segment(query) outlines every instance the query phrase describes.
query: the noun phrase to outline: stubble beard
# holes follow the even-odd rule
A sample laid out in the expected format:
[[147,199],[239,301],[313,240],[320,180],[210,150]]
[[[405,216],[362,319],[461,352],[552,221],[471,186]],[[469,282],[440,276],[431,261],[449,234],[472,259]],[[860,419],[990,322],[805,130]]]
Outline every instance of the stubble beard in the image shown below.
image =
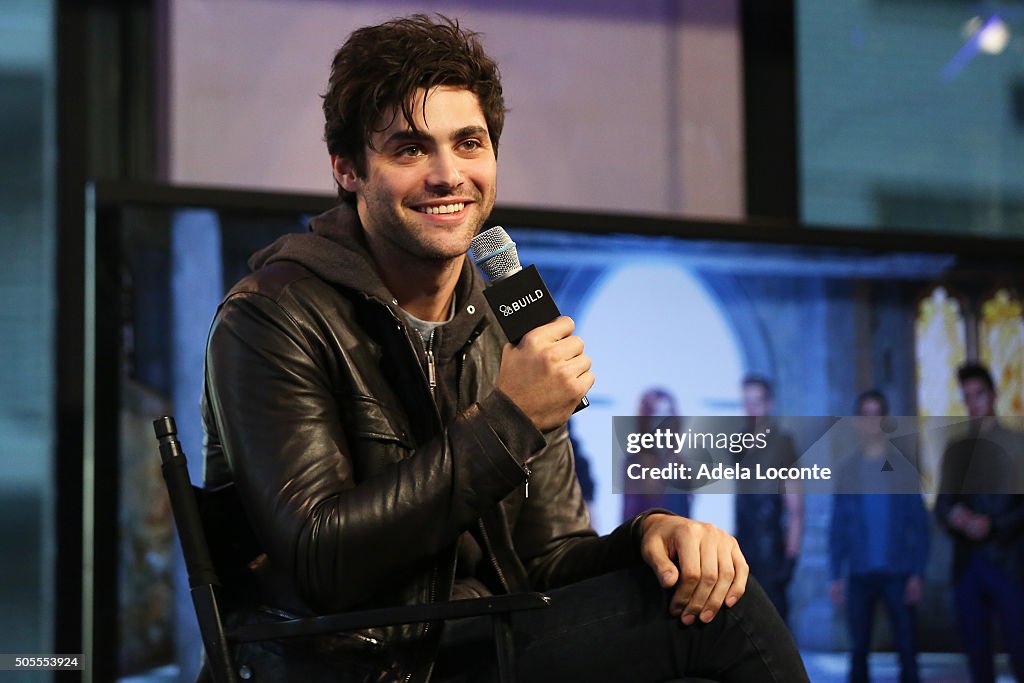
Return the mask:
[[473,212],[462,224],[450,228],[438,227],[438,235],[431,235],[431,228],[418,224],[403,211],[415,211],[406,207],[396,210],[390,202],[375,196],[367,196],[365,201],[368,214],[377,217],[378,241],[386,242],[389,250],[407,255],[417,260],[441,264],[463,256],[469,249],[472,238],[476,236],[489,216],[493,205],[493,196],[487,199],[480,194],[464,210]]

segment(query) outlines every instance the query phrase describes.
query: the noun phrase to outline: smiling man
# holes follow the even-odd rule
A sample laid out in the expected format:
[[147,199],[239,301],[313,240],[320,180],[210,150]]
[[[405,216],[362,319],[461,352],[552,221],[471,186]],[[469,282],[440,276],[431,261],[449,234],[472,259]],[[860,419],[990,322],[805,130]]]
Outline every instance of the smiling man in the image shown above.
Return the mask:
[[[229,291],[213,322],[208,345],[203,413],[207,434],[207,487],[234,483],[264,552],[252,566],[260,589],[231,609],[235,620],[329,613],[358,607],[409,604],[523,590],[549,591],[552,607],[514,615],[521,681],[663,681],[693,672],[735,682],[808,680],[791,639],[759,586],[751,580],[735,540],[714,527],[660,511],[642,513],[603,538],[592,530],[574,470],[566,422],[595,379],[571,320],[564,316],[527,334],[516,346],[508,344],[484,300],[481,280],[465,253],[494,206],[498,147],[505,111],[497,68],[473,35],[446,18],[416,16],[356,30],[335,56],[324,102],[325,136],[341,204],[311,221],[309,234],[285,236],[252,257],[253,273]],[[486,681],[492,678],[489,621],[470,619],[450,624],[420,624],[242,647],[236,657],[261,680],[346,681]]]

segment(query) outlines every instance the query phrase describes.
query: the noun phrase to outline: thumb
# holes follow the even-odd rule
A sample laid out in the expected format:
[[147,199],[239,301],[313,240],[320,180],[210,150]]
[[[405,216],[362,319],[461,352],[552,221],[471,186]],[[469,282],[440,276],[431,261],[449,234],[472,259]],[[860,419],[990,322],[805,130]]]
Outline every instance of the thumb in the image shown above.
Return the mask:
[[678,581],[679,575],[677,567],[669,561],[667,564],[657,569],[659,581],[663,588],[670,588],[676,585]]
[[[647,526],[644,531],[641,554],[644,560],[652,569],[656,575],[660,585],[664,588],[674,587],[679,578],[679,572],[676,565],[669,556],[667,540],[651,526]],[[653,520],[657,515],[651,515],[647,520]]]
[[679,571],[675,564],[669,558],[665,552],[663,551],[654,554],[649,563],[657,576],[660,585],[664,588],[670,588],[676,585],[679,577]]

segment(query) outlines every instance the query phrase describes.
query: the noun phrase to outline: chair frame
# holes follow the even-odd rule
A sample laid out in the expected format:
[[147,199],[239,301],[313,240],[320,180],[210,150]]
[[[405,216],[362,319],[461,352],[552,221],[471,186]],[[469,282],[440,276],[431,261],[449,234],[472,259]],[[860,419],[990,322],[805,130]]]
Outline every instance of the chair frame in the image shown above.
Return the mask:
[[515,658],[510,618],[512,612],[548,607],[551,599],[537,591],[416,605],[373,609],[267,623],[245,624],[230,629],[225,627],[222,610],[222,587],[207,541],[197,495],[203,491],[193,486],[188,471],[186,457],[177,438],[176,426],[173,417],[165,416],[153,422],[162,462],[162,469],[187,570],[191,595],[210,671],[216,683],[237,683],[240,675],[230,652],[230,644],[307,636],[375,627],[446,620],[485,615],[492,617],[499,683],[515,683]]

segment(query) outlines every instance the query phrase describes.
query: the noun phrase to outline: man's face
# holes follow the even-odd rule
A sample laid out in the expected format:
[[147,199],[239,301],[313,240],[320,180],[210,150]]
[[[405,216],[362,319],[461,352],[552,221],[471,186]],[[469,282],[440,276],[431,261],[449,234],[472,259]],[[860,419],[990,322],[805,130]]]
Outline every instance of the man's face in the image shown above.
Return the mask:
[[970,417],[987,417],[995,415],[995,393],[982,379],[970,378],[961,383],[961,391],[963,400]]
[[439,86],[427,92],[420,90],[411,108],[418,131],[412,130],[399,111],[393,118],[388,114],[381,123],[389,123],[387,129],[374,133],[366,152],[365,176],[359,177],[348,160],[332,156],[335,176],[342,187],[356,194],[358,214],[372,248],[393,260],[413,259],[443,261],[464,255],[492,209],[496,191],[496,160],[483,113],[475,93],[457,87]]
[[742,387],[742,402],[745,413],[748,417],[764,417],[770,414],[773,408],[773,401],[768,397],[764,387],[756,383],[751,383]]
[[672,416],[675,412],[673,408],[671,399],[664,396],[658,396],[651,402],[650,409],[650,416]]
[[859,404],[857,412],[856,425],[863,435],[868,436],[875,435],[881,433],[881,418],[885,412],[882,403],[876,399],[872,398],[866,398]]

